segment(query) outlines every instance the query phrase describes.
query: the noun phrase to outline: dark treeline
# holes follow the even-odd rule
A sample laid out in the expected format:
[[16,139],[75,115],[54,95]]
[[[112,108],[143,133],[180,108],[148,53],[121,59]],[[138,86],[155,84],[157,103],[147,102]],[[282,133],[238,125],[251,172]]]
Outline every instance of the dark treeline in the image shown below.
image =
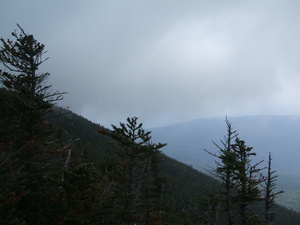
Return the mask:
[[0,60],[6,71],[0,71],[0,194],[0,224],[73,224],[143,224],[147,225],[162,224],[243,224],[296,224],[300,219],[300,215],[276,205],[274,201],[276,196],[282,192],[276,190],[276,175],[271,166],[271,154],[266,168],[261,167],[261,162],[254,163],[255,153],[245,143],[232,128],[230,122],[226,120],[228,131],[220,145],[216,143],[217,153],[207,151],[216,158],[216,165],[209,171],[216,179],[195,170],[162,154],[161,150],[166,144],[151,142],[151,132],[145,130],[136,117],[128,118],[126,122],[117,126],[113,125],[111,130],[92,123],[66,109],[56,108],[55,103],[63,98],[64,92],[54,91],[47,83],[50,74],[37,71],[39,67],[44,61],[45,45],[38,42],[33,35],[27,34],[18,24],[18,30],[12,33],[14,40],[1,38]]

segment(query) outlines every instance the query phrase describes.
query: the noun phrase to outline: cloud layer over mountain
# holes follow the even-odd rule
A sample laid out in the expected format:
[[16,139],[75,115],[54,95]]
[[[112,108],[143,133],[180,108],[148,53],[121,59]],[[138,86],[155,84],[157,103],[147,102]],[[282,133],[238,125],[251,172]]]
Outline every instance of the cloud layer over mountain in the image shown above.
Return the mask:
[[0,9],[0,20],[7,21],[0,24],[1,36],[8,38],[18,23],[28,32],[33,34],[40,41],[46,45],[50,59],[42,66],[41,70],[50,72],[52,76],[50,82],[55,88],[69,93],[60,105],[68,105],[74,111],[94,121],[108,126],[119,121],[124,121],[126,117],[136,115],[148,126],[155,126],[184,121],[204,116],[213,116],[261,114],[300,114],[300,106],[298,102],[300,80],[298,59],[300,58],[300,13],[300,2],[295,0],[281,1],[192,1],[140,1],[135,0],[123,1],[39,1],[3,0]]

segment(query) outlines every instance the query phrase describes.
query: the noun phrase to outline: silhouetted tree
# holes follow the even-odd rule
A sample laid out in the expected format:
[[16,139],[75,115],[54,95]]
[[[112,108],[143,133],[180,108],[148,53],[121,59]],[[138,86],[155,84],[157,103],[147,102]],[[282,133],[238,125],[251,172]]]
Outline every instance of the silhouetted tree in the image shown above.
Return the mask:
[[151,143],[150,131],[146,132],[142,127],[142,123],[137,122],[137,117],[132,118],[127,118],[127,124],[120,123],[120,127],[113,126],[112,124],[113,130],[109,135],[118,142],[115,143],[115,159],[118,163],[119,167],[118,174],[119,199],[121,199],[119,212],[122,224],[131,224],[135,223],[142,224],[159,224],[163,216],[163,210],[162,206],[163,202],[163,180],[160,175],[159,158],[159,149],[165,146],[165,144],[158,143],[158,144]]
[[14,223],[16,224],[26,222],[32,224],[41,222],[46,217],[41,215],[48,209],[41,207],[47,205],[45,200],[46,196],[43,176],[48,169],[52,166],[51,162],[54,149],[52,136],[54,128],[46,121],[47,116],[55,102],[62,99],[63,92],[52,92],[51,86],[45,84],[49,77],[50,73],[39,73],[38,68],[44,62],[43,58],[45,45],[38,42],[33,35],[25,33],[21,26],[17,25],[19,30],[11,33],[15,41],[8,39],[0,38],[2,45],[0,48],[0,61],[8,71],[0,71],[0,80],[1,84],[0,97],[1,109],[0,130],[0,150],[1,160],[0,164],[5,163],[4,170],[2,174],[1,190],[6,190],[7,194],[1,195],[1,216],[0,221],[4,224]]
[[251,158],[257,154],[252,152],[252,148],[245,145],[245,141],[238,138],[237,132],[233,129],[231,124],[226,117],[227,135],[225,136],[221,146],[213,142],[218,149],[218,154],[212,153],[206,150],[205,151],[217,158],[216,163],[216,168],[209,171],[212,174],[218,178],[221,182],[221,190],[217,193],[215,198],[220,198],[221,212],[224,212],[226,220],[226,224],[230,225],[237,224],[242,225],[251,224],[256,224],[260,219],[248,208],[256,202],[261,201],[261,193],[258,186],[263,182],[263,178],[260,173],[262,169],[257,167],[263,161],[253,164]]
[[263,182],[263,178],[260,172],[262,169],[257,167],[263,161],[253,164],[251,157],[256,155],[256,153],[252,152],[252,147],[245,146],[245,141],[241,140],[237,138],[232,146],[232,149],[236,156],[235,169],[233,172],[233,179],[235,184],[235,188],[236,194],[234,194],[233,199],[238,208],[239,220],[239,224],[243,225],[252,224],[256,224],[253,222],[258,222],[259,220],[258,216],[255,215],[255,213],[250,211],[249,208],[252,204],[262,200],[261,193],[259,189],[259,185]]
[[264,181],[263,189],[265,193],[265,200],[264,198],[265,204],[265,211],[264,213],[265,221],[267,224],[271,224],[275,217],[275,213],[273,208],[274,206],[275,201],[275,197],[279,194],[283,193],[283,191],[282,190],[278,191],[276,191],[276,182],[278,175],[275,175],[276,171],[272,171],[271,167],[272,165],[272,160],[271,153],[269,153],[268,162],[267,172],[267,176]]
[[204,150],[220,160],[216,160],[216,168],[208,171],[222,181],[222,185],[220,195],[222,199],[222,203],[226,216],[226,220],[228,225],[232,225],[235,219],[235,215],[234,210],[235,206],[233,203],[233,196],[235,189],[235,184],[233,174],[236,167],[236,157],[235,153],[232,149],[233,140],[238,137],[237,131],[232,129],[232,125],[226,117],[225,122],[227,126],[227,133],[221,141],[222,146],[213,141],[214,145],[218,148],[218,154],[212,153],[206,150]]
[[38,42],[33,35],[27,34],[18,24],[19,33],[16,31],[12,32],[12,36],[16,39],[15,41],[0,39],[2,46],[0,49],[0,61],[10,72],[0,71],[0,80],[3,86],[8,92],[13,104],[11,114],[18,116],[19,127],[17,128],[22,130],[22,135],[26,140],[36,135],[36,129],[42,130],[37,127],[37,126],[44,121],[45,117],[55,102],[62,99],[64,92],[52,91],[51,89],[51,85],[46,85],[46,82],[50,75],[49,73],[39,73],[38,69],[41,64],[49,58],[43,59],[45,45]]

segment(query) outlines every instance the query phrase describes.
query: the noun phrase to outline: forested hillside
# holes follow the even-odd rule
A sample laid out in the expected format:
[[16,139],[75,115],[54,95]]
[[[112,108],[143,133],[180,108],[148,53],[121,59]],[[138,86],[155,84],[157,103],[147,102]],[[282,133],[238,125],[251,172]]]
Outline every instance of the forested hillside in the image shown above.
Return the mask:
[[[300,195],[300,185],[299,181],[300,177],[298,173],[300,169],[298,161],[300,155],[298,149],[300,145],[300,117],[296,116],[268,116],[255,116],[233,117],[229,119],[242,138],[252,147],[257,154],[256,161],[264,160],[263,164],[266,166],[268,155],[271,151],[273,160],[273,168],[279,176],[277,180],[278,188],[286,191],[277,197],[277,201],[281,204],[289,208],[299,211]],[[162,151],[169,156],[194,167],[204,172],[210,166],[214,164],[215,159],[205,152],[204,149],[214,152],[218,150],[213,143],[223,139],[224,134],[226,130],[225,118],[217,117],[212,118],[204,118],[184,123],[164,127],[152,128],[153,132],[153,140],[158,141],[164,140],[169,143]]]
[[8,71],[0,71],[0,107],[0,224],[32,225],[37,224],[73,224],[133,224],[147,225],[164,224],[177,225],[187,224],[236,224],[240,225],[271,224],[299,224],[300,215],[274,204],[274,198],[281,193],[276,191],[276,175],[272,169],[270,156],[267,177],[261,174],[259,164],[252,164],[252,159],[256,154],[236,134],[227,120],[226,142],[219,146],[219,154],[210,153],[221,161],[212,167],[211,174],[218,178],[217,180],[165,155],[161,151],[167,143],[153,141],[151,131],[145,130],[137,117],[131,117],[109,129],[93,123],[66,109],[56,107],[55,103],[63,98],[65,92],[55,91],[47,83],[50,74],[38,71],[40,65],[44,62],[44,46],[19,26],[12,34],[14,41],[1,39],[0,60]]
[[[163,176],[166,180],[167,198],[168,205],[166,221],[162,224],[202,224],[203,220],[198,218],[200,213],[207,214],[207,208],[203,209],[203,207],[207,206],[207,198],[217,190],[220,184],[218,181],[209,176],[204,173],[200,172],[189,165],[182,163],[167,156],[162,153],[161,156],[161,171]],[[107,136],[97,132],[99,129],[103,129],[103,127],[93,123],[82,117],[72,113],[65,116],[56,118],[53,122],[57,126],[65,129],[69,131],[74,130],[73,137],[81,137],[81,142],[85,145],[89,145],[93,159],[96,159],[95,155],[102,155],[103,152],[109,153],[113,151],[110,144]],[[275,204],[274,211],[276,211],[275,224],[297,224],[300,218],[300,214]],[[94,141],[90,141],[92,137],[96,137]]]

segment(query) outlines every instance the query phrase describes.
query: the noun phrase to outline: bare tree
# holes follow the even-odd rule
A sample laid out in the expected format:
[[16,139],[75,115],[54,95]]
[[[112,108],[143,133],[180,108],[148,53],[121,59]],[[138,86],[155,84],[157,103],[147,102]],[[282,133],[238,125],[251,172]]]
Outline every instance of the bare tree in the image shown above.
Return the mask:
[[265,178],[263,187],[265,194],[265,200],[264,198],[265,204],[265,211],[264,213],[265,221],[267,224],[271,224],[275,217],[275,212],[273,209],[273,208],[275,201],[275,197],[279,194],[283,193],[283,191],[282,190],[278,191],[276,191],[276,182],[278,175],[275,175],[276,171],[272,171],[271,167],[272,165],[272,160],[271,153],[269,153],[268,162],[267,173],[267,177]]

